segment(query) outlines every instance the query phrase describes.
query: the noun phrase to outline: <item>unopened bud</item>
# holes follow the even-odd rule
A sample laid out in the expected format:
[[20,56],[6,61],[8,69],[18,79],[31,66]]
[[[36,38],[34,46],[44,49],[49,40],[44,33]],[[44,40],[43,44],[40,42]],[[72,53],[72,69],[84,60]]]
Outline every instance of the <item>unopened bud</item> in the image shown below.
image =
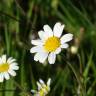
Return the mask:
[[76,54],[78,51],[78,47],[74,46],[71,47],[71,52],[72,54]]

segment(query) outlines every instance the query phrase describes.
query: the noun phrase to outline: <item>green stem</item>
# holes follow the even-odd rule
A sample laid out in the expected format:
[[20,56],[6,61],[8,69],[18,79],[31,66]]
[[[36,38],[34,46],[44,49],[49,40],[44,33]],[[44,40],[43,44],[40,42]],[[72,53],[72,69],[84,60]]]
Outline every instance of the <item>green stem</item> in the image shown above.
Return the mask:
[[25,89],[17,82],[13,79],[15,85],[23,92],[25,92],[23,93],[27,95],[25,96],[32,96],[30,92],[27,92],[27,90],[23,90]]
[[10,38],[8,37],[10,37],[8,33],[7,24],[5,24],[5,40],[6,44],[7,54],[11,53],[10,52]]
[[67,65],[68,65],[74,74],[80,87],[81,89],[81,91],[80,96],[87,96],[84,94],[86,94],[84,90],[84,87],[82,83],[80,78],[78,77],[80,77],[77,73],[75,69],[70,63],[67,59],[66,61]]

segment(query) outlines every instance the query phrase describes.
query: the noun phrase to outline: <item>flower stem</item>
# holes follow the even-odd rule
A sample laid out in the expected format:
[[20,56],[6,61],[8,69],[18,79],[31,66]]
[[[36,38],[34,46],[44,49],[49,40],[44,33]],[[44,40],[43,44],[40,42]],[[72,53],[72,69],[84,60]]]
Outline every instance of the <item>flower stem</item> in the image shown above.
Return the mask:
[[31,93],[32,92],[27,92],[26,89],[25,91],[23,87],[22,89],[22,86],[17,82],[13,79],[15,85],[22,91],[27,95],[25,96],[32,96]]
[[80,95],[78,96],[86,96],[85,88],[84,87],[81,80],[79,75],[76,71],[74,67],[72,65],[68,60],[65,60],[65,61],[74,74],[79,86],[80,86],[81,91],[80,89]]

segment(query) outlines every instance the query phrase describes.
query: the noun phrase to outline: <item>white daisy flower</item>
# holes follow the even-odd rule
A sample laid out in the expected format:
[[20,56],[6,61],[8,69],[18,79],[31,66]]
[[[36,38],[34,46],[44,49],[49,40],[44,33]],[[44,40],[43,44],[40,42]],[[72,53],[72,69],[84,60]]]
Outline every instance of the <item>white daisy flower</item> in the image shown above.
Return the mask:
[[62,48],[66,48],[64,49],[68,48],[69,45],[66,43],[72,40],[73,38],[73,34],[69,33],[62,36],[61,37],[64,27],[65,26],[60,24],[62,23],[57,22],[59,23],[56,23],[53,29],[53,31],[48,25],[44,25],[43,30],[44,28],[44,31],[42,30],[38,32],[38,34],[40,38],[40,39],[36,40],[32,40],[31,43],[34,45],[36,45],[30,49],[31,54],[32,53],[36,53],[34,57],[35,62],[36,61],[39,61],[40,63],[44,63],[48,56],[48,60],[50,64],[54,64],[56,59],[56,54],[59,54],[60,53]]
[[50,90],[50,86],[51,80],[50,77],[47,82],[47,83],[46,85],[42,79],[39,79],[39,82],[37,82],[38,90],[39,91],[33,90],[30,91],[35,94],[33,95],[35,96],[46,96]]
[[10,79],[10,74],[12,76],[16,76],[16,74],[15,70],[18,70],[19,68],[17,62],[16,64],[16,59],[14,59],[11,57],[7,59],[7,56],[6,55],[2,55],[0,58],[0,82],[3,82],[5,78],[6,80]]

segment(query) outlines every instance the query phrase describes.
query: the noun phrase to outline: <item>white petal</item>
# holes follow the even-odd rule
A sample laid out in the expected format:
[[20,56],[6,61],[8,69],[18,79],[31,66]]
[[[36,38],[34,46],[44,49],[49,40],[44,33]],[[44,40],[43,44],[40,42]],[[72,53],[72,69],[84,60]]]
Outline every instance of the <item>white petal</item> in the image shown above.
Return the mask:
[[41,40],[44,40],[44,31],[39,31],[38,34]]
[[8,73],[13,76],[16,76],[16,72],[12,70],[8,70]]
[[5,63],[6,63],[6,55],[3,55],[2,58],[2,62]]
[[39,79],[39,81],[41,84],[45,84],[43,80],[41,79]]
[[3,82],[4,81],[4,77],[2,73],[0,73],[0,82]]
[[36,53],[34,56],[34,60],[37,61],[38,61],[40,57],[40,53]]
[[43,50],[41,46],[34,46],[36,47],[32,47],[30,50],[31,53],[42,52],[42,50]]
[[18,66],[11,64],[10,67],[10,69],[17,70],[19,69],[19,66]]
[[61,47],[57,48],[55,52],[53,53],[58,54],[61,52],[61,48],[59,48]]
[[40,83],[38,81],[37,83],[38,89],[39,91],[42,87]]
[[34,45],[43,45],[43,42],[40,40],[31,40],[31,43]]
[[8,57],[7,63],[11,64],[12,63],[16,61],[16,59],[13,59],[11,56],[9,59]]
[[10,65],[14,66],[18,66],[19,65],[15,62],[11,63]]
[[69,46],[69,45],[65,43],[60,46],[62,48],[68,48]]
[[64,28],[64,25],[60,25],[62,24],[58,22],[58,23],[55,24],[53,29],[54,35],[54,36],[59,37],[61,36]]
[[50,86],[51,80],[51,78],[49,78],[47,82],[47,86]]
[[7,63],[9,63],[13,58],[11,56],[9,59],[8,57]]
[[45,32],[46,38],[53,36],[53,34],[52,29],[48,26],[50,25],[44,25],[44,27],[43,27]]
[[8,73],[6,72],[3,73],[6,80],[10,79],[10,77]]
[[48,57],[48,60],[50,64],[54,64],[56,59],[56,54],[52,52],[51,52]]
[[39,54],[41,55],[40,56],[39,61],[40,63],[44,63],[48,56],[48,53],[47,52],[43,52]]
[[36,93],[38,91],[34,90],[31,90],[32,93]]
[[73,38],[73,34],[69,33],[64,35],[63,35],[60,40],[61,40],[61,44],[65,43],[66,42],[71,41]]
[[36,61],[39,61],[40,63],[44,63],[48,56],[48,53],[46,52],[38,52],[40,53],[36,53],[34,57],[35,62]]

